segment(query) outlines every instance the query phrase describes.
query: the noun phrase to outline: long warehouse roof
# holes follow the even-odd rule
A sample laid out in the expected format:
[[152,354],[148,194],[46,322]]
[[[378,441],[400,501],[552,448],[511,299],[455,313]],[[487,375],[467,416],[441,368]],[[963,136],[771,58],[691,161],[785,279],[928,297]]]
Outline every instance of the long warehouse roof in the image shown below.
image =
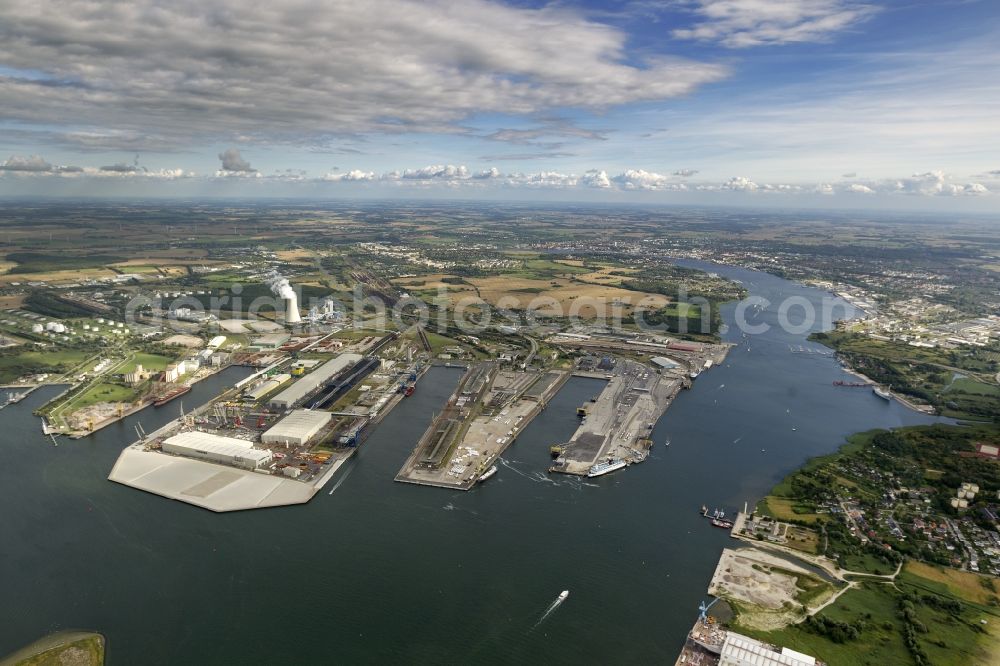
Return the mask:
[[321,384],[343,370],[362,359],[361,355],[354,353],[343,353],[314,370],[271,399],[274,402],[281,402],[287,405],[293,404],[320,387]]
[[254,449],[252,443],[244,440],[197,431],[191,431],[178,434],[164,440],[164,444],[195,450],[237,457],[248,458],[259,460],[269,457],[272,453],[258,449]]
[[331,412],[300,409],[295,410],[264,433],[264,437],[271,438],[305,438],[310,436],[332,419]]

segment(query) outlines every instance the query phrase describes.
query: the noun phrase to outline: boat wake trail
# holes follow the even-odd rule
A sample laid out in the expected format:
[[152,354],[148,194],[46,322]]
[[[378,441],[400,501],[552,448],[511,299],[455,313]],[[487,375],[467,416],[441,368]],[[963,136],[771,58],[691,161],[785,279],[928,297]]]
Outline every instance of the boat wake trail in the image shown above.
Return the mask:
[[331,489],[327,495],[331,495],[344,483],[355,467],[357,465],[353,465],[346,470]]
[[499,458],[498,462],[506,468],[511,470],[516,473],[530,480],[537,482],[537,479],[528,474],[526,474],[520,470],[515,467],[503,458]]
[[569,595],[569,590],[562,591],[555,601],[553,601],[541,617],[535,624],[532,629],[536,628],[546,620],[550,615],[556,611]]

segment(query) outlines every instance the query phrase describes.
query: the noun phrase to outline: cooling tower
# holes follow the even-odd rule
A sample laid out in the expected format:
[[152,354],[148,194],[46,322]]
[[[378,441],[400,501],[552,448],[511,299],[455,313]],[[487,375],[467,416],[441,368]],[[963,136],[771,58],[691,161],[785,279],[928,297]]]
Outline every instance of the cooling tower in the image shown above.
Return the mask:
[[285,324],[288,325],[301,323],[301,320],[296,293],[292,292],[285,297]]

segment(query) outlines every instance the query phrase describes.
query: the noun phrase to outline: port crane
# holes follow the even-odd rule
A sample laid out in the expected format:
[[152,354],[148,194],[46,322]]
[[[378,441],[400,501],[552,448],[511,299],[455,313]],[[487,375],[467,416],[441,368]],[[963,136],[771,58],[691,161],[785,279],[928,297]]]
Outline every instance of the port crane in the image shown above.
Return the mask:
[[720,599],[716,598],[706,605],[704,601],[701,602],[699,606],[700,616],[699,614],[699,619],[703,624],[707,622],[707,613],[710,608]]

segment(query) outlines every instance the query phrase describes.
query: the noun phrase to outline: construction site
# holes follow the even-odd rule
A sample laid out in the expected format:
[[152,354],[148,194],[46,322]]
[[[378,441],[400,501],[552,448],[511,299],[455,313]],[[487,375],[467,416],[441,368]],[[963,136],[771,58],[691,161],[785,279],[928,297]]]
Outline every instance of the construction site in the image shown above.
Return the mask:
[[395,481],[469,491],[478,481],[490,477],[493,464],[570,377],[569,373],[561,371],[538,372],[534,371],[502,370],[494,363],[486,362],[471,366],[462,378],[457,389],[443,409],[434,419],[397,475]]

